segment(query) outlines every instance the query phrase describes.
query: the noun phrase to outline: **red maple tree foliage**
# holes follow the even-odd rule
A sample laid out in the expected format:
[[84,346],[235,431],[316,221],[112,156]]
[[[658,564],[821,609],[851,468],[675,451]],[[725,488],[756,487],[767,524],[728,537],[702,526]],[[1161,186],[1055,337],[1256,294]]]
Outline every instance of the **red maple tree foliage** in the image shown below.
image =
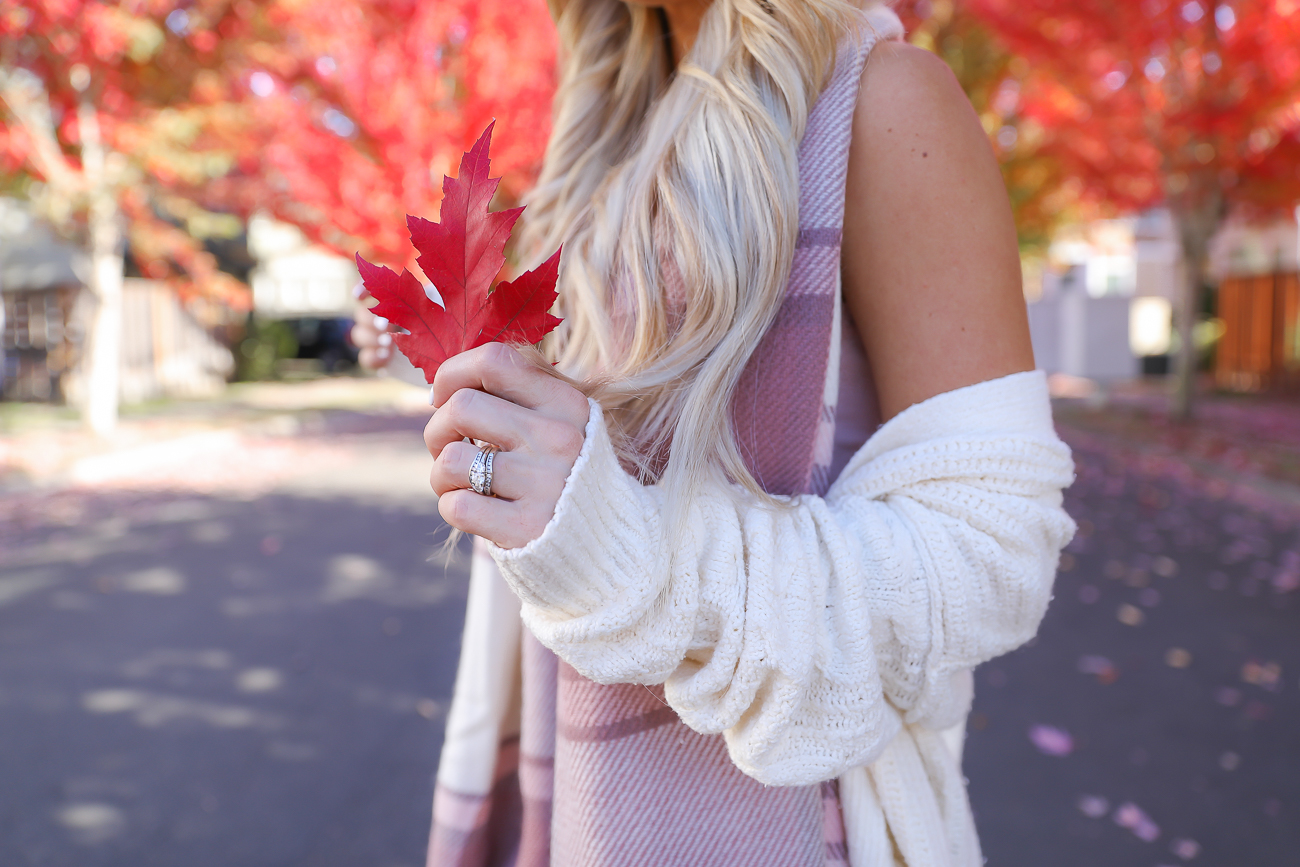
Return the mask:
[[394,341],[410,362],[425,373],[430,384],[439,366],[453,355],[490,342],[536,343],[562,321],[548,312],[555,301],[560,250],[538,267],[489,291],[493,280],[505,264],[504,248],[523,207],[492,212],[489,207],[500,180],[489,177],[489,145],[494,124],[490,124],[462,159],[458,177],[445,177],[439,223],[408,215],[411,244],[420,253],[416,263],[437,289],[442,304],[431,301],[420,281],[407,269],[400,276],[387,267],[373,265],[357,254],[357,263],[367,291],[379,302],[371,311],[406,330],[394,335]]
[[[85,214],[98,189],[125,218],[132,256],[146,276],[166,280],[184,295],[202,295],[234,309],[248,309],[251,299],[242,283],[218,271],[216,261],[203,247],[203,231],[188,232],[184,225],[201,227],[200,206],[192,193],[229,170],[229,141],[217,142],[208,131],[230,125],[240,111],[220,91],[221,74],[239,50],[266,36],[228,0],[105,2],[101,0],[13,0],[0,8],[0,177],[31,177],[44,183],[46,211],[58,222]],[[87,164],[87,149],[100,155]]]
[[[338,0],[327,4],[285,0],[13,0],[0,6],[0,178],[11,190],[26,175],[57,199],[54,216],[84,228],[95,258],[121,256],[117,225],[126,222],[132,256],[147,276],[170,279],[182,293],[194,290],[230,307],[247,309],[251,300],[244,286],[218,270],[194,229],[265,211],[300,226],[310,238],[348,255],[357,249],[394,258],[408,250],[395,216],[433,212],[441,196],[435,181],[492,116],[506,119],[513,132],[498,161],[505,170],[504,198],[516,198],[528,183],[548,135],[555,46],[545,0]],[[91,287],[97,296],[111,299],[114,289]],[[92,368],[111,370],[110,352]],[[93,393],[116,393],[106,384]]]
[[1292,0],[1243,0],[1215,5],[1203,0],[1150,0],[1121,4],[1092,0],[966,0],[974,12],[1015,52],[1030,62],[1020,93],[1021,113],[1051,131],[1051,152],[1070,167],[1088,193],[1130,211],[1177,199],[1195,207],[1203,196],[1263,206],[1291,206],[1300,196],[1300,166],[1295,148],[1300,144],[1300,4]]
[[[155,189],[243,217],[262,210],[301,227],[310,238],[348,256],[358,248],[374,256],[396,257],[409,249],[396,214],[433,212],[442,196],[438,181],[492,118],[501,118],[513,132],[497,156],[505,199],[516,199],[531,181],[549,134],[556,43],[545,0],[339,0],[329,3],[302,3],[295,0],[16,0],[0,9],[0,67],[27,70],[39,80],[53,109],[60,150],[74,152],[79,141],[77,106],[87,94],[97,108],[105,147],[128,158],[135,176],[119,203],[146,251],[144,267],[159,274],[186,262],[207,273],[201,247],[168,230]],[[43,180],[50,166],[21,124],[0,121],[0,174],[32,173]],[[71,86],[71,70],[88,69],[90,84],[85,95]],[[236,303],[235,287],[222,284],[230,302]]]
[[223,77],[243,53],[262,44],[283,43],[282,35],[256,27],[257,6],[247,0],[11,0],[0,6],[0,178],[10,190],[29,195],[41,215],[81,240],[89,251],[88,287],[95,302],[86,322],[87,343],[75,365],[85,375],[71,380],[92,429],[106,435],[116,425],[123,312],[124,242],[145,276],[169,281],[182,295],[202,296],[207,303],[190,305],[207,325],[219,324],[252,305],[247,286],[221,271],[203,243],[221,225],[227,237],[240,234],[240,221],[205,209],[195,193],[230,170],[229,146],[210,132],[237,122],[242,113],[224,94]]
[[1195,360],[1191,330],[1200,302],[1209,242],[1230,209],[1265,210],[1292,207],[1300,198],[1300,3],[1295,0],[1140,0],[1121,4],[1106,0],[965,0],[972,12],[1027,64],[1012,96],[1019,116],[1042,132],[1039,153],[1061,167],[1083,196],[1126,212],[1164,204],[1174,216],[1188,269],[1178,317],[1182,348],[1178,413],[1188,413]]
[[530,184],[549,134],[556,50],[555,34],[545,0],[351,0],[305,4],[280,0],[261,9],[269,26],[293,33],[292,49],[251,56],[238,84],[247,93],[256,118],[258,146],[241,154],[237,169],[213,188],[241,213],[261,209],[302,228],[310,238],[348,256],[358,250],[369,256],[393,259],[411,254],[399,215],[435,212],[443,194],[438,183],[491,119],[498,118],[512,132],[495,157],[503,178],[502,197],[513,202]]

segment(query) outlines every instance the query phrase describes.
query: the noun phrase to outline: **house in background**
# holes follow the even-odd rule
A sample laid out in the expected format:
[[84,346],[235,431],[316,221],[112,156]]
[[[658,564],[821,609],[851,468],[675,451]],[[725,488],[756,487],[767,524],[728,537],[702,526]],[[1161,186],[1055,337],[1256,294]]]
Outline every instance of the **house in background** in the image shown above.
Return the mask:
[[1132,333],[1133,315],[1138,289],[1139,266],[1136,220],[1102,221],[1062,232],[1050,247],[1049,264],[1026,281],[1029,321],[1037,366],[1050,374],[1058,373],[1100,382],[1130,379],[1140,374],[1139,353],[1167,351],[1153,336],[1143,335],[1136,348]]
[[[3,375],[0,394],[5,400],[79,403],[86,352],[86,332],[96,301],[83,280],[88,264],[83,251],[63,240],[30,213],[25,201],[0,197],[0,294],[3,298]],[[190,398],[210,396],[221,391],[234,368],[232,353],[206,322],[205,310],[182,304],[170,287],[159,281],[127,278],[123,286],[123,329],[119,399],[126,404],[168,397]]]
[[[1054,241],[1041,279],[1025,281],[1031,328],[1039,368],[1102,382],[1168,373],[1177,342],[1172,315],[1185,279],[1180,243],[1171,215],[1165,209],[1154,209],[1132,218],[1094,223],[1065,231]],[[1214,344],[1219,386],[1254,389],[1300,375],[1300,288],[1296,279],[1297,226],[1294,221],[1285,220],[1266,226],[1230,222],[1212,241],[1210,277],[1218,286],[1215,316],[1197,325],[1197,343],[1204,348]]]
[[61,239],[48,227],[32,217],[24,203],[12,198],[0,198],[0,296],[3,300],[0,381],[0,396],[7,400],[62,402],[66,380],[81,360],[85,331],[79,326],[86,321],[84,278],[90,263],[81,251]]

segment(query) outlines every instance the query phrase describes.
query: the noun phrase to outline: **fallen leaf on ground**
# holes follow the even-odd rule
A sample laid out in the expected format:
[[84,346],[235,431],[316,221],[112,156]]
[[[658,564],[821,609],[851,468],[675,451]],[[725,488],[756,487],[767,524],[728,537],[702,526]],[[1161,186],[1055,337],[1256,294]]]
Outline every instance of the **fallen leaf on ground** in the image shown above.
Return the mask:
[[1139,626],[1145,621],[1145,616],[1141,610],[1135,606],[1125,603],[1120,606],[1117,612],[1117,617],[1121,623],[1134,627]]
[[1109,810],[1109,803],[1106,798],[1100,796],[1082,795],[1077,802],[1077,806],[1084,815],[1090,818],[1097,819],[1103,817]]
[[1074,742],[1072,736],[1063,729],[1047,725],[1034,725],[1029,730],[1028,735],[1031,741],[1038,750],[1046,755],[1059,757],[1069,755],[1074,750]]
[[1142,809],[1132,802],[1126,802],[1116,809],[1113,820],[1119,825],[1129,830],[1145,842],[1152,842],[1160,836],[1160,830],[1158,826]]

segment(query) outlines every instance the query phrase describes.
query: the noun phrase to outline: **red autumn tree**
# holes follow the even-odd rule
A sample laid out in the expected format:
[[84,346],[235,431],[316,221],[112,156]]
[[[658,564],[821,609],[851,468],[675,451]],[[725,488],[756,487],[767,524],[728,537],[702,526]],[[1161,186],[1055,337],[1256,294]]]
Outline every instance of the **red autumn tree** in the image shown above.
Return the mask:
[[1176,312],[1181,341],[1176,414],[1190,414],[1196,361],[1192,332],[1204,285],[1208,243],[1231,208],[1272,209],[1293,206],[1300,198],[1300,4],[1293,0],[1234,0],[1213,5],[1207,0],[1136,0],[1130,4],[1102,0],[966,0],[971,10],[1029,65],[1016,94],[1019,114],[1046,132],[1039,152],[1056,162],[1077,183],[1083,197],[1129,212],[1163,204],[1172,212],[1181,239],[1187,280]]
[[549,135],[556,43],[545,0],[343,0],[333,3],[286,3],[269,4],[265,11],[269,25],[293,34],[292,51],[255,53],[237,83],[252,102],[259,148],[242,155],[237,170],[224,178],[214,191],[239,211],[265,210],[302,228],[308,237],[348,256],[358,253],[395,264],[411,264],[404,214],[435,217],[442,194],[442,176],[453,172],[460,156],[494,117],[501,121],[493,156],[494,171],[504,174],[503,197],[516,200],[531,180]]
[[1043,130],[1024,122],[1018,111],[1021,80],[1030,71],[1028,61],[1009,50],[967,4],[945,0],[901,0],[894,7],[904,22],[909,42],[937,54],[948,64],[977,112],[996,152],[1011,203],[1022,251],[1033,252],[1045,248],[1058,224],[1080,216],[1077,196],[1059,162],[1041,150]]
[[204,0],[184,5],[174,0],[114,3],[92,0],[11,0],[0,14],[0,172],[40,180],[36,204],[54,223],[82,236],[91,254],[89,287],[97,302],[89,330],[89,356],[83,390],[87,420],[96,432],[108,432],[116,422],[123,266],[124,226],[137,262],[148,276],[169,279],[182,291],[203,293],[230,307],[248,306],[247,288],[221,272],[195,235],[178,227],[221,220],[183,194],[227,172],[231,158],[204,134],[239,111],[213,97],[213,85],[230,58],[218,30],[236,45],[258,37],[228,0]]
[[91,288],[99,302],[91,329],[87,416],[94,428],[107,431],[115,421],[123,222],[130,231],[133,256],[147,273],[216,294],[230,304],[247,304],[247,291],[217,271],[211,257],[178,225],[220,221],[213,208],[244,216],[261,209],[301,226],[310,237],[348,255],[359,251],[388,261],[407,256],[403,214],[434,215],[441,195],[441,176],[494,115],[506,128],[495,161],[505,174],[504,194],[515,198],[525,186],[547,139],[555,46],[544,0],[341,0],[330,4],[277,0],[15,0],[0,9],[0,173],[25,173],[42,181],[49,212],[83,226],[93,258]]

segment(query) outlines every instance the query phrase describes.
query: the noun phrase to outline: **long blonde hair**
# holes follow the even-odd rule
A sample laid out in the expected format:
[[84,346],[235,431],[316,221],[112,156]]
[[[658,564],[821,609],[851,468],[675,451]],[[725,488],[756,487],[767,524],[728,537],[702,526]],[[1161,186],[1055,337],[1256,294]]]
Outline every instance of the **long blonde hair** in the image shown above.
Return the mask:
[[[565,320],[547,348],[560,370],[578,377],[600,376],[599,397],[646,480],[659,480],[678,504],[708,479],[728,479],[762,495],[737,446],[730,424],[730,399],[746,362],[778,312],[794,252],[798,223],[798,147],[813,103],[833,67],[836,48],[857,10],[848,0],[713,0],[692,49],[674,69],[658,11],[613,0],[550,0],[563,55],[552,134],[539,181],[528,202],[525,249],[546,253],[565,243],[560,275],[560,313]],[[666,467],[653,458],[671,452]]]

